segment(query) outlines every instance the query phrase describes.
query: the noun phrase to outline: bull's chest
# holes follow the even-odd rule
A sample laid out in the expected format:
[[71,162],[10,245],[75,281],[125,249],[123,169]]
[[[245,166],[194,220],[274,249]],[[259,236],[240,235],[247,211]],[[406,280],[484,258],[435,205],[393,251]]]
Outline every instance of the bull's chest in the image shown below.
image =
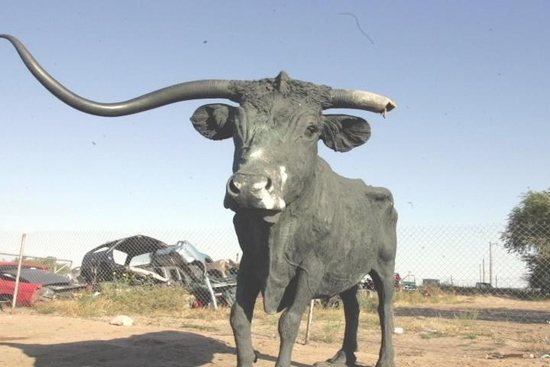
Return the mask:
[[257,279],[261,288],[264,298],[264,305],[267,312],[275,312],[281,307],[284,295],[291,293],[296,283],[296,278],[299,272],[304,272],[309,277],[316,277],[321,278],[324,266],[330,259],[327,249],[332,237],[337,237],[338,233],[331,229],[330,222],[321,218],[306,218],[302,215],[294,215],[284,211],[276,224],[269,225],[250,217],[245,217],[235,221],[237,233],[243,250],[243,260],[247,259],[246,266],[249,270],[248,275]]
[[263,272],[262,287],[266,311],[275,313],[275,309],[280,309],[285,295],[293,294],[298,275],[321,279],[325,263],[329,259],[324,256],[324,249],[330,236],[330,230],[322,223],[314,223],[301,220],[295,217],[291,217],[271,228],[267,241],[267,249],[266,267],[267,271]]

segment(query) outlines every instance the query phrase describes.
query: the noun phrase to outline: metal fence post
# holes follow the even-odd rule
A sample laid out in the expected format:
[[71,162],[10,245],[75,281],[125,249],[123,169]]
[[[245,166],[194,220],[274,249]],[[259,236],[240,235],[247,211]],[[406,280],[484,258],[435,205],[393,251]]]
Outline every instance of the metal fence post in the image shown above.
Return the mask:
[[307,345],[309,342],[311,327],[313,316],[313,312],[315,300],[313,298],[310,302],[309,312],[308,315],[308,319],[306,327],[306,333],[305,338],[304,345]]
[[26,242],[27,235],[25,232],[22,236],[20,248],[19,258],[17,272],[16,276],[14,294],[12,299],[12,303],[11,314],[15,313],[15,308],[17,300],[17,296],[18,292],[20,276],[23,259],[24,249]]

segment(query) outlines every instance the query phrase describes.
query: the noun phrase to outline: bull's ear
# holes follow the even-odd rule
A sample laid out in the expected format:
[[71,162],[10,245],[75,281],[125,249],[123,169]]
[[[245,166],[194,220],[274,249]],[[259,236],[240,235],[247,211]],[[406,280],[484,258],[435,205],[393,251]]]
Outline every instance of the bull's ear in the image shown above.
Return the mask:
[[229,138],[233,136],[233,130],[237,107],[224,104],[208,104],[200,107],[196,110],[190,119],[192,122],[194,127],[200,134],[209,139],[216,140],[221,140]]
[[369,123],[365,120],[358,117],[347,115],[323,115],[323,130],[321,137],[326,146],[338,152],[346,152],[365,143],[370,138],[371,130]]

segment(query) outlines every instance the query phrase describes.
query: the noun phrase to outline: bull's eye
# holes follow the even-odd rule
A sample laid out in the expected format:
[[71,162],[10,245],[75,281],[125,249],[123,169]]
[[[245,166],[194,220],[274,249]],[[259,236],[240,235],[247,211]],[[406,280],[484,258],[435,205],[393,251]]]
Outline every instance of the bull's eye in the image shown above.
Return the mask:
[[308,126],[305,132],[305,136],[308,138],[312,138],[317,136],[320,130],[318,125],[314,124]]

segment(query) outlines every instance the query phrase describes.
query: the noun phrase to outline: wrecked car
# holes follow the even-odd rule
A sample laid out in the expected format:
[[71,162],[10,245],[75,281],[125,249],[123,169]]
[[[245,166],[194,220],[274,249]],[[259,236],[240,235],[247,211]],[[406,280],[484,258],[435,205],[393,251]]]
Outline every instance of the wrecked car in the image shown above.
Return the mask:
[[161,241],[147,236],[137,235],[105,243],[91,250],[84,255],[80,269],[80,279],[89,284],[97,284],[103,282],[115,280],[127,272],[128,267],[146,262],[150,258],[150,254],[160,249],[166,248],[168,245]]
[[144,235],[137,235],[106,243],[93,249],[84,255],[80,272],[79,279],[89,284],[98,284],[102,282],[115,281],[125,275],[131,274],[129,278],[137,284],[142,284],[144,280],[155,284],[178,285],[185,287],[195,297],[192,306],[197,307],[211,306],[215,308],[221,305],[230,306],[235,302],[236,276],[238,264],[230,260],[222,260],[214,261],[210,256],[199,251],[194,245],[187,241],[180,241],[173,245],[169,245],[159,240]]
[[[17,294],[16,304],[24,306],[31,306],[36,303],[42,301],[47,301],[62,298],[69,298],[73,296],[75,292],[84,289],[85,285],[72,282],[69,278],[49,271],[46,265],[27,263],[22,263]],[[5,301],[12,301],[15,291],[18,263],[16,262],[2,262],[0,265],[0,300]]]
[[217,309],[218,305],[230,306],[235,302],[236,281],[238,264],[230,260],[225,259],[214,261],[210,256],[198,251],[194,245],[187,241],[181,241],[164,249],[158,250],[151,256],[151,266],[166,279],[166,282],[174,281],[182,283],[196,298],[193,307],[202,307],[210,305]]

